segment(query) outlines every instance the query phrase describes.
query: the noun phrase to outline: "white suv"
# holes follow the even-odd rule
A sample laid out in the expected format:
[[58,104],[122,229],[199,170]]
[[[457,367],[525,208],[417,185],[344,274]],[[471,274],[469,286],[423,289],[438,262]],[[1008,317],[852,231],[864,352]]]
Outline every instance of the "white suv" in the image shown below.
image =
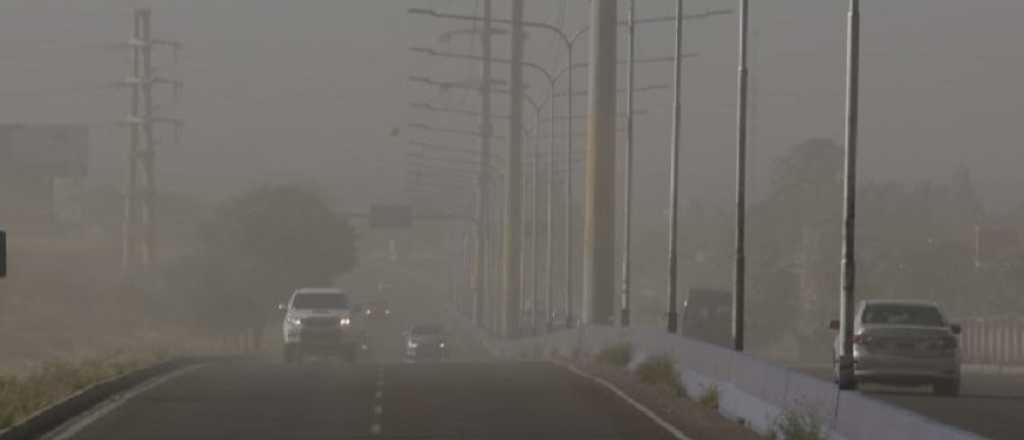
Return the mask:
[[286,311],[282,326],[284,345],[283,359],[289,363],[303,360],[304,356],[309,354],[330,355],[337,355],[351,361],[355,360],[358,350],[360,340],[353,326],[348,294],[337,288],[303,288],[294,292],[287,304],[279,305],[281,309]]

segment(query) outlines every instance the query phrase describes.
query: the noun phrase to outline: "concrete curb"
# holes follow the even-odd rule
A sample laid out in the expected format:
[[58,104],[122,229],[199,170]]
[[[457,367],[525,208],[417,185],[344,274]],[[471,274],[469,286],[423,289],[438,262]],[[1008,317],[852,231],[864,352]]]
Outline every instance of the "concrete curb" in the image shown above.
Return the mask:
[[38,438],[52,431],[68,421],[116,395],[151,379],[171,372],[186,366],[208,361],[208,358],[196,358],[191,357],[172,359],[94,384],[64,399],[36,412],[24,420],[0,432],[0,440],[25,440]]

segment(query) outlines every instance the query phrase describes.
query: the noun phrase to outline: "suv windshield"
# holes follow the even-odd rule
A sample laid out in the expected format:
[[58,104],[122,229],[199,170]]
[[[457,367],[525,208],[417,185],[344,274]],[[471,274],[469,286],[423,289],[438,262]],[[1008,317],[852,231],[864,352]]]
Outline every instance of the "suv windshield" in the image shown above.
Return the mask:
[[348,300],[346,295],[335,293],[303,293],[295,295],[292,304],[292,308],[297,309],[339,309],[348,308]]
[[938,327],[946,325],[944,320],[939,312],[935,307],[924,305],[900,304],[876,304],[866,306],[863,315],[863,324],[870,324],[933,326]]

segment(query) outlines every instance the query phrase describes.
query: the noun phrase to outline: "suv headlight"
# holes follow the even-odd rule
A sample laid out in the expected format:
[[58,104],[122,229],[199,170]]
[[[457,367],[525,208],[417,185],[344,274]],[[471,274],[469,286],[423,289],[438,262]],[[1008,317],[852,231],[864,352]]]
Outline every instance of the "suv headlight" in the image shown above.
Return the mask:
[[339,325],[342,326],[347,326],[351,324],[351,322],[350,318],[346,317],[343,317],[339,319]]
[[301,327],[302,323],[301,319],[296,317],[287,317],[286,319],[286,323],[290,326],[297,327]]

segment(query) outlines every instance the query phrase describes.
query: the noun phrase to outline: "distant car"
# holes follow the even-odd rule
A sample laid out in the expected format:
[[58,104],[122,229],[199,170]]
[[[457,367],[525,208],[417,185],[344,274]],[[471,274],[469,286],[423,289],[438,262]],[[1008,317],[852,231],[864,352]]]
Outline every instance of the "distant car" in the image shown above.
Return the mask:
[[731,292],[725,290],[705,289],[695,289],[690,290],[683,306],[681,321],[682,335],[721,346],[731,346],[732,340],[732,299]]
[[386,301],[381,300],[379,301],[372,301],[363,305],[361,308],[361,312],[366,319],[384,319],[390,317],[391,313],[390,304]]
[[353,362],[364,339],[353,327],[349,297],[343,290],[335,288],[303,288],[294,292],[288,302],[278,307],[286,311],[282,327],[284,342],[283,360],[290,363],[300,361],[308,354],[340,356]]
[[[834,379],[842,389],[855,389],[859,383],[875,383],[906,386],[931,385],[935,394],[951,396],[959,395],[961,379],[961,356],[957,336],[961,330],[959,325],[949,323],[937,304],[929,302],[902,300],[872,300],[859,302],[854,319],[853,357],[854,367],[853,377],[839,377],[839,355],[841,351],[842,335],[837,335],[833,348]],[[830,324],[831,329],[838,330],[839,322],[834,319]]]
[[405,358],[410,361],[423,360],[432,360],[447,359],[450,353],[451,348],[445,332],[442,326],[434,324],[426,324],[412,327],[410,330],[404,333],[405,339]]

